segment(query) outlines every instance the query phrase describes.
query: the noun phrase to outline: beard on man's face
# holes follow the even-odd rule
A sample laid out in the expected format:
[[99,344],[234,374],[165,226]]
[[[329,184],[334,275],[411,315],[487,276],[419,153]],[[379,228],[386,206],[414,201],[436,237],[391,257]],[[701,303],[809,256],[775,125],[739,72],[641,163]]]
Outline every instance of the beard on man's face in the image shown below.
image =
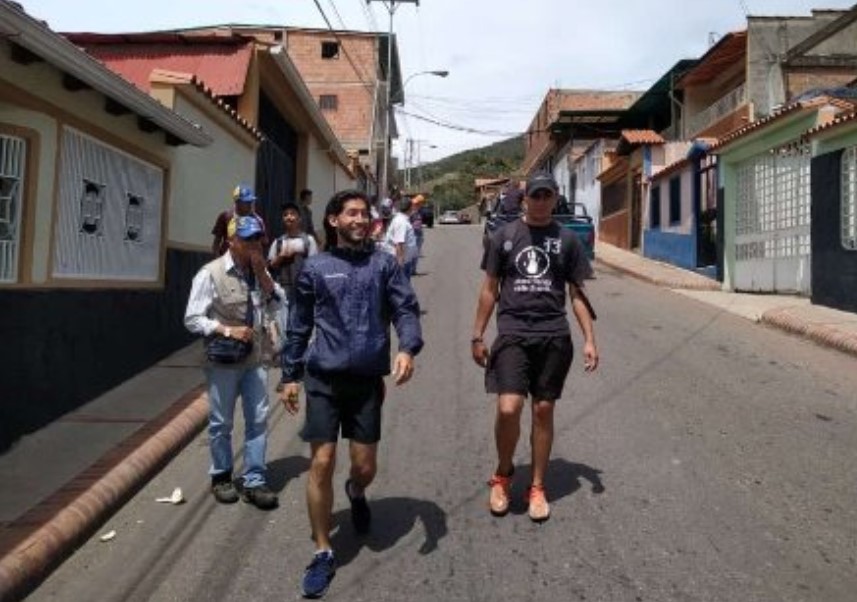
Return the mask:
[[359,226],[349,225],[341,226],[336,229],[338,238],[346,243],[354,245],[359,245],[365,241],[367,234],[367,227],[364,225]]

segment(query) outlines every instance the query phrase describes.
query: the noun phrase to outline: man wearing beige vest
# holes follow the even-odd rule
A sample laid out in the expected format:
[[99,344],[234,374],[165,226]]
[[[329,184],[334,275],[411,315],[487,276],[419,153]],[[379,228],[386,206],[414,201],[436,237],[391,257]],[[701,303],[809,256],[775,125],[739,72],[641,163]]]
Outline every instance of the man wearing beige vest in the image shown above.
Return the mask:
[[[266,324],[270,323],[284,296],[282,289],[275,284],[266,270],[261,241],[264,232],[261,223],[254,215],[237,218],[235,233],[225,254],[201,268],[194,278],[185,316],[185,325],[191,332],[205,336],[207,358],[204,369],[207,381],[210,408],[209,419],[209,443],[212,462],[210,469],[213,496],[219,503],[235,503],[240,497],[261,509],[272,509],[278,505],[277,495],[267,487],[265,457],[266,450],[268,402],[266,370],[263,364],[263,348],[267,343]],[[240,395],[245,425],[243,474],[233,482],[232,426],[236,401]]]

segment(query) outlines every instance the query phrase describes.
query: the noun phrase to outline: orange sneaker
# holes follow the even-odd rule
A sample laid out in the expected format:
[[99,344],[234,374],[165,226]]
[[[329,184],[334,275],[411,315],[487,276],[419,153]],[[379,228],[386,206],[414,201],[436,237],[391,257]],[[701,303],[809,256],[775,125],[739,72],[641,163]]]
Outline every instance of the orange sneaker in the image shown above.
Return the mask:
[[528,488],[525,501],[529,504],[528,513],[531,520],[535,522],[543,522],[549,519],[550,515],[550,507],[547,501],[544,486],[542,485],[532,485]]
[[512,480],[512,475],[504,476],[496,474],[487,482],[490,488],[489,503],[489,508],[492,515],[497,516],[503,516],[508,513],[510,502],[510,491]]

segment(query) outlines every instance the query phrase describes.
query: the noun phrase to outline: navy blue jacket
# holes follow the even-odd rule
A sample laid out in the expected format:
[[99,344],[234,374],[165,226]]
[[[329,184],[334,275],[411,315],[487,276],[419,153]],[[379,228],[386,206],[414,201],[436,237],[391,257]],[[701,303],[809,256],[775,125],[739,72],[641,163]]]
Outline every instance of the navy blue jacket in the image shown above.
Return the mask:
[[[381,376],[390,374],[390,323],[394,324],[398,337],[400,350],[415,356],[423,347],[419,305],[413,289],[393,256],[381,251],[357,251],[346,249],[335,249],[307,258],[295,284],[294,302],[290,305],[286,343],[282,357],[283,383],[302,380],[305,370],[317,373],[344,373],[352,375]],[[315,335],[310,345],[310,339],[314,329]]]

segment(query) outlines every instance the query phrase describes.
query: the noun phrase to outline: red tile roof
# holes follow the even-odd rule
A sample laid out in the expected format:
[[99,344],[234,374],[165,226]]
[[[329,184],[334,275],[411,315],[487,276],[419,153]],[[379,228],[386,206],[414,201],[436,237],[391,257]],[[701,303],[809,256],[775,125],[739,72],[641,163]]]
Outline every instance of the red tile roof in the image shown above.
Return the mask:
[[213,91],[199,78],[191,74],[179,73],[161,69],[154,69],[150,77],[150,81],[162,82],[173,84],[188,84],[192,86],[234,121],[258,140],[262,140],[264,137],[261,131],[259,130],[243,117],[238,112],[215,95]]
[[649,145],[664,144],[666,140],[653,130],[622,130],[620,140],[624,139],[629,145],[640,145],[647,144]]
[[857,122],[857,111],[839,115],[838,114],[835,118],[828,122],[817,126],[807,131],[804,135],[808,138],[835,128],[844,124]]
[[243,93],[253,47],[252,43],[241,37],[227,37],[198,39],[188,42],[186,37],[173,34],[64,34],[71,41],[114,71],[146,92],[150,91],[149,78],[154,69],[159,68],[176,72],[192,74],[204,82],[216,96],[235,96]]
[[807,100],[799,101],[786,106],[768,116],[746,125],[723,137],[709,149],[709,152],[718,151],[734,141],[762,128],[791,114],[811,108],[817,108],[827,105],[831,105],[844,110],[853,110],[855,105],[845,100],[824,96],[820,96]]

